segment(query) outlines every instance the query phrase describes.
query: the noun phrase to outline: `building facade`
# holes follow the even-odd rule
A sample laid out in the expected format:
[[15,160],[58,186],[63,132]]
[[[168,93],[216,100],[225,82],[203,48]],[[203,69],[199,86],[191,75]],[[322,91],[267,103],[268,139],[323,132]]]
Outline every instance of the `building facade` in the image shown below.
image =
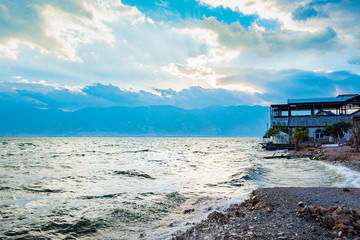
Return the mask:
[[[275,104],[270,106],[270,127],[280,126],[287,126],[289,130],[288,134],[291,135],[295,128],[307,127],[309,130],[309,134],[310,138],[320,140],[326,138],[321,134],[321,130],[327,125],[331,125],[335,123],[343,121],[349,123],[350,123],[356,118],[360,118],[360,95],[356,94],[347,94],[343,95],[338,95],[337,97],[323,98],[299,99],[288,99],[287,104]],[[344,138],[349,139],[351,135],[346,134]]]

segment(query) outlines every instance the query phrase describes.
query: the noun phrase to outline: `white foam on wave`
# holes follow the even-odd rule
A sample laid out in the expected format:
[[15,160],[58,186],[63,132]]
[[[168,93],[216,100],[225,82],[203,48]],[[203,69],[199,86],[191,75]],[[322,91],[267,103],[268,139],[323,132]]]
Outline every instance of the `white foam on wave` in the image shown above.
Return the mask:
[[336,187],[355,187],[359,188],[360,186],[360,173],[354,170],[349,169],[349,168],[339,164],[331,164],[323,162],[318,162],[333,171],[337,173],[336,174],[343,177],[343,180],[338,182],[335,182],[334,185]]

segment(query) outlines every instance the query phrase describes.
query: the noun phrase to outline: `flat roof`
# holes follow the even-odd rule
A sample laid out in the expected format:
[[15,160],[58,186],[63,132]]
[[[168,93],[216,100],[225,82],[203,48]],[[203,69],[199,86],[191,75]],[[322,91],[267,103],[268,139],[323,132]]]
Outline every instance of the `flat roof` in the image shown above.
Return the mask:
[[354,98],[354,96],[348,97],[339,97],[321,98],[315,98],[297,99],[288,99],[288,104],[308,103],[337,103],[344,102],[350,99]]

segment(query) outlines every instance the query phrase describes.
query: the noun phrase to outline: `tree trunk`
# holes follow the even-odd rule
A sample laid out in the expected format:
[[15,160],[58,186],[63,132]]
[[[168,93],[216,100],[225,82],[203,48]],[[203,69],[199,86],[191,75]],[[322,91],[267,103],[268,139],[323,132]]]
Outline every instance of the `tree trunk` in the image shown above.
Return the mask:
[[360,138],[356,137],[355,138],[356,152],[359,152],[359,139]]
[[295,138],[295,151],[299,151],[299,143]]

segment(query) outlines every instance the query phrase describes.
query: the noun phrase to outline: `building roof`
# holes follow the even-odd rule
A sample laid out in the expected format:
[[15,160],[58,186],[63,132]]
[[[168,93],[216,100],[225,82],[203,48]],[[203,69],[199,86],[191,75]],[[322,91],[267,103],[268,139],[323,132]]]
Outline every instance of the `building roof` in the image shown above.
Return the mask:
[[294,99],[288,99],[287,104],[274,104],[270,106],[273,110],[277,111],[298,110],[309,110],[313,109],[318,110],[323,110],[338,109],[348,104],[351,104],[353,108],[360,108],[360,95],[356,94],[343,94],[336,97],[322,98],[316,98]]
[[288,99],[288,104],[308,103],[337,103],[344,102],[353,98],[355,97],[353,96],[349,96],[347,97],[339,97],[321,98],[316,98],[298,99]]

